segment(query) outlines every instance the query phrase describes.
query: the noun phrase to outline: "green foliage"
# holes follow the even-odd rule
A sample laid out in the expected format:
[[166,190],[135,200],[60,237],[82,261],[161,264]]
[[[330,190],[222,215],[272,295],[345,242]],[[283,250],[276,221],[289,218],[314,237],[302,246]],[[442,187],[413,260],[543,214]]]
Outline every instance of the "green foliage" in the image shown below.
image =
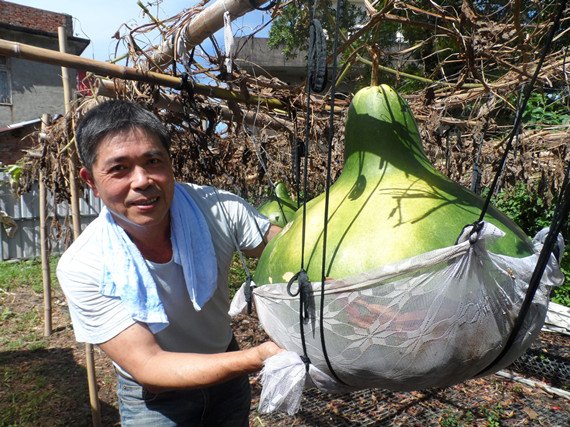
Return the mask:
[[[0,262],[0,289],[7,291],[23,286],[30,286],[36,292],[42,292],[43,288],[41,259],[37,258],[14,262]],[[55,271],[59,257],[52,257],[50,260],[50,272],[52,284],[56,282]]]
[[502,425],[501,420],[503,412],[503,409],[500,403],[497,403],[494,407],[490,408],[483,408],[483,413],[485,416],[489,427],[498,427]]
[[4,172],[8,175],[9,179],[10,187],[15,191],[18,186],[20,178],[23,172],[23,168],[21,164],[13,164],[9,165],[6,165],[0,168],[0,171]]
[[556,94],[533,92],[530,97],[527,106],[523,115],[523,121],[528,126],[568,125],[570,119],[569,106],[565,104],[569,98],[563,98]]
[[[230,300],[234,296],[237,291],[246,280],[246,272],[242,264],[238,255],[234,253],[234,255],[230,268],[228,280]],[[253,277],[253,272],[257,263],[257,259],[248,258],[244,256],[246,261],[246,265],[250,272]]]
[[[269,46],[273,48],[281,48],[283,53],[286,58],[290,58],[302,51],[306,51],[308,46],[310,22],[310,13],[307,3],[295,0],[280,9],[279,15],[274,19],[269,35]],[[324,29],[329,36],[328,38],[329,52],[332,46],[332,37],[335,32],[335,17],[336,13],[331,0],[326,0],[318,2],[315,14],[315,18],[319,20]],[[364,18],[362,11],[352,4],[347,3],[342,17],[340,23],[341,30],[347,31]]]
[[[538,185],[530,189],[523,183],[519,183],[513,189],[499,192],[497,196],[492,199],[492,203],[500,210],[518,224],[528,236],[532,236],[545,227],[550,226],[556,206],[556,199],[549,203],[544,199],[543,194]],[[567,222],[561,231],[565,241],[566,249],[561,260],[561,268],[565,278],[565,283],[560,287],[553,289],[551,299],[555,302],[570,307],[570,250],[568,249],[570,245],[570,226]]]

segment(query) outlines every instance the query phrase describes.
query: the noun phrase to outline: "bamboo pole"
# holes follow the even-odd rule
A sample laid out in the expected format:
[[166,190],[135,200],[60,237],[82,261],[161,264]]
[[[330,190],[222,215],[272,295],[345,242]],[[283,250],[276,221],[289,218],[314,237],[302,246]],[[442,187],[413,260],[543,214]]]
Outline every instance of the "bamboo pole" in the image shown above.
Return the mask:
[[[40,249],[42,269],[42,276],[44,300],[44,336],[50,336],[52,333],[52,315],[51,284],[48,245],[48,237],[46,221],[47,200],[46,193],[47,193],[44,181],[44,175],[41,167],[39,173],[39,205],[40,227]],[[40,139],[42,139],[47,127],[51,120],[49,114],[43,114],[41,120],[41,134]]]
[[[77,183],[77,178],[75,174],[75,161],[74,156],[75,150],[71,149],[70,152],[72,153],[69,158],[69,182],[71,197],[72,219],[74,240],[78,237],[81,231],[80,221],[79,202]],[[64,95],[64,109],[67,117],[71,109],[72,93],[71,84],[67,67],[62,66],[61,70]],[[66,53],[67,47],[67,39],[64,26],[59,26],[58,30],[59,48],[61,52]]]
[[[135,68],[89,59],[66,53],[59,52],[11,41],[0,39],[0,55],[19,58],[33,61],[88,71],[99,75],[144,82],[177,89],[181,89],[181,78],[165,74],[149,71],[142,71]],[[287,105],[275,98],[267,98],[255,96],[250,96],[223,88],[193,83],[192,90],[197,94],[214,98],[248,104],[259,105],[269,108],[287,109]]]
[[266,0],[218,0],[192,17],[188,23],[180,30],[176,37],[179,42],[175,46],[171,38],[164,41],[149,55],[150,59],[149,67],[153,67],[163,68],[171,65],[174,57],[179,58],[219,30],[224,27],[224,13],[229,11],[232,21],[252,10],[255,6],[259,6],[266,2]]
[[[101,420],[100,403],[98,398],[93,347],[93,344],[85,343],[86,364],[92,421],[93,426],[99,427],[102,425]],[[77,184],[77,178],[75,174],[75,162],[76,152],[72,147],[69,159],[69,182],[71,198],[73,233],[74,240],[78,238],[81,232],[80,220],[79,199]],[[62,65],[62,75],[64,94],[65,115],[68,116],[71,109],[72,94],[68,71],[66,67]],[[59,48],[62,53],[67,55],[67,37],[65,33],[65,27],[61,26],[58,29]]]

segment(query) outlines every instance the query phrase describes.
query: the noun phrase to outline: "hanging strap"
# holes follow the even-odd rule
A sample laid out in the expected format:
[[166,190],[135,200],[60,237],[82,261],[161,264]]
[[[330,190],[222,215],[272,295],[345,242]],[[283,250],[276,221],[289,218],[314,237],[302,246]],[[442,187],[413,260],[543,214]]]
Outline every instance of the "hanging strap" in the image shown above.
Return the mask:
[[326,269],[327,252],[326,248],[328,232],[328,219],[329,211],[330,189],[332,178],[332,144],[334,132],[335,96],[336,94],[337,52],[339,33],[339,24],[344,4],[343,0],[338,0],[336,11],[335,34],[333,45],[333,66],[332,71],[333,79],[331,88],[330,99],[329,130],[327,137],[327,171],[325,197],[324,228],[323,229],[323,243],[321,271],[320,314],[319,323],[321,334],[321,345],[323,353],[328,369],[337,381],[344,385],[349,385],[343,381],[335,371],[328,356],[324,331],[324,318],[325,282],[327,274]]
[[[530,280],[526,294],[520,310],[509,336],[499,355],[485,368],[477,376],[481,375],[498,364],[507,353],[518,336],[542,278],[544,272],[558,239],[558,235],[567,219],[570,208],[570,162],[569,162],[560,196],[559,203],[552,221],[549,232],[544,243],[534,270]],[[513,129],[509,137],[506,149],[482,210],[479,222],[482,222],[506,160],[508,152],[512,146],[512,142],[519,129],[531,92],[556,32],[566,6],[566,0],[562,0],[559,6],[558,12],[549,33],[538,64],[530,82],[525,88],[523,99],[517,113]]]
[[318,19],[312,19],[310,27],[309,49],[308,53],[309,69],[308,80],[313,92],[320,93],[326,88],[328,71],[327,66],[326,40],[322,26]]
[[566,0],[561,0],[558,12],[549,33],[538,63],[530,82],[524,88],[524,92],[521,104],[517,111],[513,128],[508,138],[506,147],[488,194],[487,196],[478,221],[483,221],[488,209],[492,197],[494,193],[505,164],[509,153],[512,148],[514,137],[518,134],[522,120],[523,114],[527,105],[534,86],[551,45],[555,34],[557,30],[566,6]]
[[526,294],[520,310],[508,339],[499,355],[485,368],[476,376],[481,375],[492,368],[499,363],[509,350],[516,339],[523,325],[537,290],[540,284],[542,276],[545,270],[549,260],[557,244],[558,236],[560,232],[567,220],[570,209],[570,186],[569,182],[570,170],[570,162],[569,160],[564,183],[564,187],[562,188],[557,209],[551,224],[550,229],[541,250],[537,264],[532,274]]

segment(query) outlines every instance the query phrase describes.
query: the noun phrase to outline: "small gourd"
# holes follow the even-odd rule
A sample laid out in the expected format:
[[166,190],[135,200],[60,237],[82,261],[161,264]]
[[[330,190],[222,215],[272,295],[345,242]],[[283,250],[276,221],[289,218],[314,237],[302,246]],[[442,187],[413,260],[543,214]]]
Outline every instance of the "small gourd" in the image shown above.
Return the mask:
[[271,223],[284,228],[288,222],[292,220],[297,209],[297,203],[291,199],[290,195],[285,184],[280,181],[275,186],[274,194],[269,199],[259,206],[258,211],[267,217]]

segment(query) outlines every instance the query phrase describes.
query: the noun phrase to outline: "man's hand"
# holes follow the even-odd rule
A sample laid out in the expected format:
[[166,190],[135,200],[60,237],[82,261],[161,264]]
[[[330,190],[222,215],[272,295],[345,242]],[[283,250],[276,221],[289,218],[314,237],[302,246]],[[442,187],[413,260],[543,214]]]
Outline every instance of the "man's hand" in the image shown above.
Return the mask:
[[154,336],[144,324],[136,323],[105,343],[100,344],[101,349],[116,363],[131,375],[138,382],[150,390],[155,392],[173,389],[185,389],[200,388],[224,382],[245,373],[250,373],[258,371],[263,367],[263,362],[268,358],[282,351],[274,342],[266,342],[256,347],[244,350],[212,354],[182,353],[163,351],[157,342]]
[[279,347],[274,343],[270,341],[268,341],[254,348],[258,351],[260,359],[262,363],[267,359],[283,351],[285,351]]

